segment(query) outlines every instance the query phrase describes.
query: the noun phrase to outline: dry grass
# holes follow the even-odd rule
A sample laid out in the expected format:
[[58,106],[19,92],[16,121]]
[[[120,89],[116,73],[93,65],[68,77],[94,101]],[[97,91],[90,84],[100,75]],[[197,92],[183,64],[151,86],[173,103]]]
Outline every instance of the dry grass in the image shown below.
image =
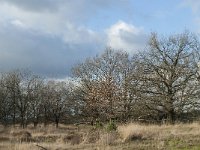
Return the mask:
[[200,127],[199,123],[186,124],[166,125],[158,126],[160,125],[143,125],[134,123],[130,123],[130,124],[118,126],[117,131],[111,132],[107,132],[103,129],[96,129],[91,126],[85,125],[76,126],[70,125],[61,125],[57,130],[52,124],[45,128],[42,126],[40,126],[35,129],[31,126],[24,130],[18,127],[13,128],[13,127],[6,128],[0,127],[0,150],[25,150],[29,149],[34,150],[39,150],[43,147],[49,150],[73,150],[77,149],[82,150],[82,149],[91,150],[109,150],[116,149],[120,150],[143,149],[148,149],[152,150],[157,149],[200,149]]
[[186,124],[166,125],[158,126],[160,125],[148,125],[134,124],[130,124],[123,126],[118,127],[118,131],[124,143],[128,142],[132,142],[134,141],[139,144],[139,145],[144,147],[147,146],[150,148],[155,149],[164,149],[167,147],[171,149],[191,149],[194,147],[198,147],[196,148],[200,149],[200,124],[198,123],[194,123],[190,124]]

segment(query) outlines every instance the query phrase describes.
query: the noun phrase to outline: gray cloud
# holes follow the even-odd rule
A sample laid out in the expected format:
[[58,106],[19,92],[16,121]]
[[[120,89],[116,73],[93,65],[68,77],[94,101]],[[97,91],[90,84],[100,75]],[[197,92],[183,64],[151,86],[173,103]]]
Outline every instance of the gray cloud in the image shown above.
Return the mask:
[[70,70],[72,66],[78,62],[82,62],[84,58],[96,54],[98,50],[95,44],[90,43],[80,44],[67,43],[63,41],[60,37],[52,37],[32,31],[28,31],[21,29],[15,27],[11,25],[7,25],[6,27],[0,29],[0,36],[0,65],[0,71],[7,71],[12,69],[21,68],[27,68],[38,74],[50,77],[62,77],[70,75]]
[[30,11],[48,11],[48,10],[52,11],[57,10],[60,5],[61,4],[63,4],[61,3],[65,1],[63,0],[55,0],[57,1],[53,0],[0,0],[0,2],[6,3],[10,4],[15,5],[20,8],[23,9]]
[[[130,24],[117,24],[106,28],[111,31],[118,31],[117,35],[108,32],[103,29],[100,33],[83,24],[89,19],[95,18],[97,13],[101,13],[102,10],[106,10],[113,7],[117,7],[123,10],[128,4],[129,0],[117,0],[119,1],[112,0],[106,1],[108,0],[0,0],[0,15],[2,16],[0,19],[0,71],[6,71],[19,68],[28,68],[34,72],[41,75],[51,77],[53,78],[58,77],[58,78],[70,75],[70,70],[73,65],[83,61],[87,57],[93,56],[102,51],[107,46],[112,46],[117,49],[129,49],[133,47],[140,47],[143,43],[143,33],[140,37],[137,32],[142,33],[139,27],[137,28]],[[111,44],[107,44],[110,42],[111,40]]]
[[107,9],[114,6],[119,9],[119,8],[123,9],[128,7],[126,6],[129,6],[130,0],[84,0],[0,0],[0,2],[6,4],[10,4],[19,8],[28,11],[39,12],[50,11],[48,12],[64,11],[66,16],[74,18],[87,18],[90,16],[92,16],[99,11],[104,10],[102,9]]

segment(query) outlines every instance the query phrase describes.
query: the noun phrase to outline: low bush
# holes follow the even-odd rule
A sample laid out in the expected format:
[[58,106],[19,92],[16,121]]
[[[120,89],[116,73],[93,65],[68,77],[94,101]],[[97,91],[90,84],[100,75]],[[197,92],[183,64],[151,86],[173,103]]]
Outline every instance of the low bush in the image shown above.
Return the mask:
[[116,131],[117,130],[117,126],[115,122],[116,121],[114,121],[110,119],[109,123],[107,124],[106,129],[108,132],[112,131]]

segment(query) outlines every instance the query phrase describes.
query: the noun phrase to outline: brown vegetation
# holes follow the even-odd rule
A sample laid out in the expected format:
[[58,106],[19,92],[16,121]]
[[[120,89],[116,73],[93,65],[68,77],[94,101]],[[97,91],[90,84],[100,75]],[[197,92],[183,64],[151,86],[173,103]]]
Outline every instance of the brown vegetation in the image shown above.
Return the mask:
[[117,149],[121,150],[138,149],[176,149],[196,149],[200,148],[200,124],[198,123],[187,124],[165,125],[145,125],[134,123],[130,123],[125,125],[119,125],[116,131],[107,132],[104,128],[99,129],[92,126],[84,125],[77,126],[69,125],[61,125],[58,129],[50,125],[45,128],[43,126],[36,128],[30,126],[25,129],[9,127],[5,128],[1,127],[0,138],[0,150],[11,150],[13,149],[18,150],[24,150],[28,149],[35,150],[45,149],[50,150],[56,150],[87,149],[91,150],[95,149],[102,150],[113,150]]

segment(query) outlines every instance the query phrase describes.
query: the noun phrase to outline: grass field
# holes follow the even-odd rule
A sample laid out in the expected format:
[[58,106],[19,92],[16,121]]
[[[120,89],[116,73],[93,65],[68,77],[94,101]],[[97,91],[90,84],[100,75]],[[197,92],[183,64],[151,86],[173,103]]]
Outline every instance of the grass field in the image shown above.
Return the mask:
[[31,125],[26,129],[22,129],[18,127],[10,127],[4,128],[2,125],[0,128],[0,150],[125,150],[142,149],[153,150],[158,149],[162,150],[166,149],[170,149],[176,150],[181,149],[196,150],[200,150],[200,124],[198,123],[187,124],[165,125],[143,125],[134,123],[130,123],[125,125],[118,125],[117,131],[108,132],[103,128],[96,128],[91,126],[85,125],[81,125],[77,126],[73,125],[60,125],[59,128],[55,128],[52,124],[45,128],[42,126],[38,126],[35,130]]

